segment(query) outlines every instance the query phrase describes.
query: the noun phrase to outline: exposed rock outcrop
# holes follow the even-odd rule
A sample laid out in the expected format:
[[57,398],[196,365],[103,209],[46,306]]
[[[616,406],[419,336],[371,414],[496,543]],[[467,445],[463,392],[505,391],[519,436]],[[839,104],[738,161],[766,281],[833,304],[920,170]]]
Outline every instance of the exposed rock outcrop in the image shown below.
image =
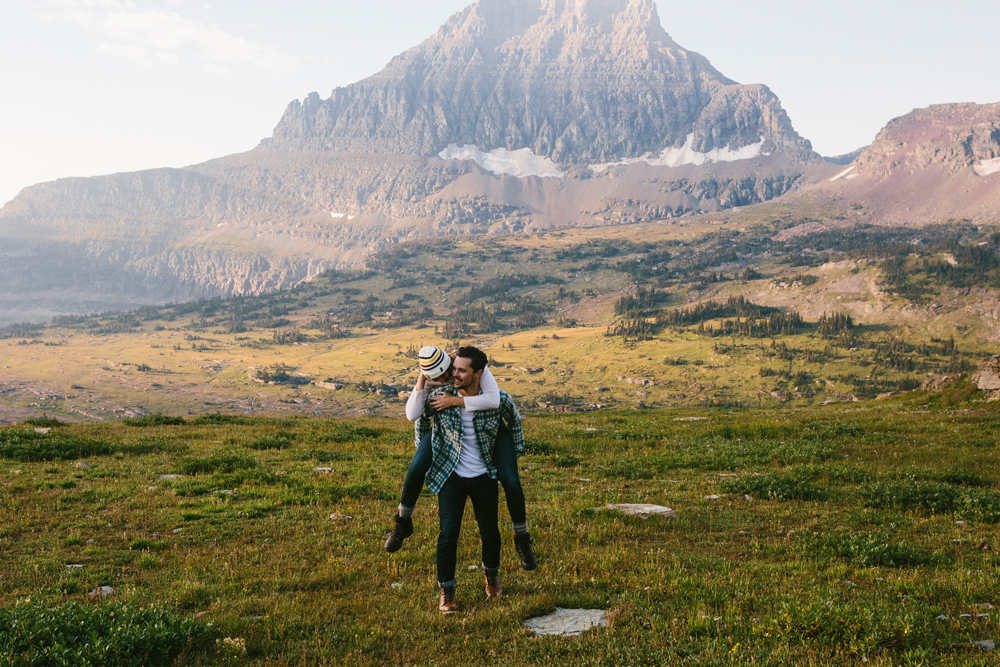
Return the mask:
[[994,356],[989,359],[982,361],[978,370],[972,377],[972,381],[983,393],[985,400],[990,402],[1000,400],[1000,356]]

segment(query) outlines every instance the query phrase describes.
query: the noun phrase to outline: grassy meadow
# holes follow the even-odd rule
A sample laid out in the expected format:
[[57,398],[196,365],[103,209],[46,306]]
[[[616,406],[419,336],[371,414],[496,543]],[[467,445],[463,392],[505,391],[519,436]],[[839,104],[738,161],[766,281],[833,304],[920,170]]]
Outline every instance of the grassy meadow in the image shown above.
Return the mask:
[[[440,617],[435,580],[436,500],[425,491],[415,514],[416,535],[394,556],[381,550],[413,447],[411,425],[394,418],[336,419],[208,415],[63,425],[30,424],[0,429],[0,652],[10,664],[357,665],[994,665],[995,655],[957,644],[1000,638],[997,524],[1000,520],[1000,411],[962,382],[939,393],[914,392],[882,401],[795,409],[658,409],[534,415],[526,418],[527,452],[519,463],[540,566],[534,573],[519,570],[505,506],[501,515],[503,598],[485,600],[474,521],[468,511],[459,550],[459,616]],[[610,625],[574,638],[534,637],[521,622],[559,607],[608,609]],[[678,519],[628,517],[591,509],[611,503],[654,503],[674,508]],[[116,590],[112,598],[87,595],[102,585]],[[31,653],[31,641],[49,646],[48,654]]]

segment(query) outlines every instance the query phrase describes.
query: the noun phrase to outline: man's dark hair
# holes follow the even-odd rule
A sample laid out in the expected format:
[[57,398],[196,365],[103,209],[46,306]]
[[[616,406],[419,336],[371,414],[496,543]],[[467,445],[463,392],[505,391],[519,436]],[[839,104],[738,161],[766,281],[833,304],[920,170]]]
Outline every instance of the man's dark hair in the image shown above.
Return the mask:
[[482,371],[486,366],[488,362],[488,358],[484,352],[478,348],[471,346],[460,347],[457,353],[458,357],[469,359],[471,367],[475,372]]

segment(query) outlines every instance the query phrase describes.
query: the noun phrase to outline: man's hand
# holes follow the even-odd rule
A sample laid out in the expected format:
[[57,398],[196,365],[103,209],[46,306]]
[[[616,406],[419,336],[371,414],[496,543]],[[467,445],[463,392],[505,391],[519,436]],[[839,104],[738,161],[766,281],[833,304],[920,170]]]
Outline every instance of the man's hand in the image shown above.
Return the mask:
[[453,407],[464,407],[465,405],[464,398],[460,396],[454,396],[446,394],[430,399],[429,402],[432,408],[437,411],[441,411]]

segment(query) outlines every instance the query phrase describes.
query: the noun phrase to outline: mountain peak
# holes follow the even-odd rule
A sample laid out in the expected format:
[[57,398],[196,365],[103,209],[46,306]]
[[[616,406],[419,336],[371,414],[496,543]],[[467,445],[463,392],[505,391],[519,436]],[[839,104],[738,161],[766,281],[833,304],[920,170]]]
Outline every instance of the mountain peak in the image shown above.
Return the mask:
[[450,18],[430,39],[394,58],[382,72],[350,86],[334,90],[329,99],[310,98],[292,104],[263,147],[281,150],[321,150],[434,156],[453,144],[481,151],[524,149],[561,165],[591,165],[660,154],[689,145],[698,154],[740,154],[750,146],[760,145],[760,151],[785,150],[812,160],[811,148],[794,131],[776,97],[764,86],[740,86],[717,71],[704,56],[681,48],[663,29],[653,0],[480,0]]

